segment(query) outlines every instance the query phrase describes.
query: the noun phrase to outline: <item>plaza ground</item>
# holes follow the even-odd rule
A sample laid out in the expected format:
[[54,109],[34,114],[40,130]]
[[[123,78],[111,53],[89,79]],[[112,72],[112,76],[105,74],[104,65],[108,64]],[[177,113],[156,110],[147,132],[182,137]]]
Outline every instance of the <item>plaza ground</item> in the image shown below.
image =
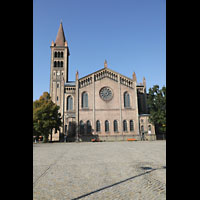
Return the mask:
[[90,142],[76,143],[57,143],[33,144],[33,200],[39,200],[41,199],[46,200],[91,199],[97,199],[102,200],[107,199],[111,200],[118,199],[129,200],[127,199],[142,200],[149,200],[153,199],[158,200],[166,200],[166,141],[125,141],[123,142],[104,142],[94,143]]

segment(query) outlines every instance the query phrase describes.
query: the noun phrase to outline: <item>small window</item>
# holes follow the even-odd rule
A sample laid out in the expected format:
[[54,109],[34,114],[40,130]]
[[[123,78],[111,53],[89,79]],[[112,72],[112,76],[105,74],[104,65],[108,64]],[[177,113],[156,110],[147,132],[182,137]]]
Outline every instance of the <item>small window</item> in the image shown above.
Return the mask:
[[89,120],[88,120],[86,124],[87,126],[87,134],[90,134],[91,132],[91,124]]
[[55,52],[54,55],[55,58],[57,58],[57,52]]
[[57,84],[57,88],[59,88],[59,84]]
[[54,61],[54,67],[57,67],[57,63],[58,62]]
[[82,120],[80,122],[80,134],[83,135],[84,133],[84,124]]
[[123,131],[126,132],[127,132],[127,121],[125,119],[123,122]]
[[100,121],[98,119],[96,122],[96,132],[100,132],[101,131],[100,126]]
[[60,52],[58,52],[58,58],[60,58]]
[[69,110],[73,110],[73,100],[72,96],[68,96],[67,99],[67,108],[68,112]]
[[61,61],[61,67],[63,67],[63,61]]
[[63,58],[63,52],[61,52],[61,58]]
[[59,98],[57,95],[57,100],[58,102]]
[[109,132],[109,123],[107,119],[105,122],[105,132]]
[[126,108],[130,108],[130,96],[127,91],[126,93],[125,91],[124,96],[124,107]]
[[134,131],[134,125],[133,120],[130,120],[130,131]]
[[83,92],[82,95],[82,108],[88,108],[88,94],[85,92]]
[[114,122],[114,132],[118,132],[118,125],[117,120],[114,120],[113,124]]

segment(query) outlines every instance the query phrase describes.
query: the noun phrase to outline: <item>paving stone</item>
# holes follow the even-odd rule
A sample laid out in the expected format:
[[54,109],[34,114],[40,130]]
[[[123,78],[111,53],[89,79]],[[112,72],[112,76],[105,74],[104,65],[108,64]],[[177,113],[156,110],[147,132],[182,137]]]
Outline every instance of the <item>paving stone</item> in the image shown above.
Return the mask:
[[132,199],[137,200],[166,199],[166,141],[138,141],[136,142],[110,142],[92,143],[88,142],[82,143],[60,143],[38,144],[33,144],[33,199],[38,200],[42,199],[47,200],[53,200],[82,199],[86,200],[93,199],[120,199],[125,200]]

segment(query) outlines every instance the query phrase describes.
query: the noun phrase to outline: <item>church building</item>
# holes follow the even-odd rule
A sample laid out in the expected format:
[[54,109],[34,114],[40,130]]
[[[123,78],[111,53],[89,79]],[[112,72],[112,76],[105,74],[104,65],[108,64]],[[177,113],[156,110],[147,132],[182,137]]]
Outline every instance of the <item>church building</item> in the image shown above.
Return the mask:
[[91,139],[97,137],[101,140],[106,141],[126,140],[129,138],[134,138],[140,141],[143,134],[147,140],[155,140],[155,126],[149,122],[149,117],[147,104],[146,81],[143,77],[143,83],[137,83],[136,75],[134,71],[131,77],[127,77],[115,71],[109,67],[106,60],[102,68],[83,77],[80,78],[77,70],[74,81],[68,81],[68,63],[70,54],[68,44],[64,32],[63,27],[61,22],[55,42],[53,40],[50,47],[51,49],[50,86],[50,94],[52,101],[59,106],[63,124],[58,131],[53,130],[52,137],[52,141],[61,141],[64,137],[70,139],[73,135],[77,139],[84,141],[91,141]]

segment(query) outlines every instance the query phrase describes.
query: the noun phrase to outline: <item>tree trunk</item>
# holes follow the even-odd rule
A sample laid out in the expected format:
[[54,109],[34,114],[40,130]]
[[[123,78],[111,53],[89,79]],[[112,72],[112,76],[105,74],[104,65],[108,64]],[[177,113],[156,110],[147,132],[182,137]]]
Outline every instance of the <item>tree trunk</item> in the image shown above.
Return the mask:
[[51,136],[50,140],[52,143],[52,128],[51,131]]

